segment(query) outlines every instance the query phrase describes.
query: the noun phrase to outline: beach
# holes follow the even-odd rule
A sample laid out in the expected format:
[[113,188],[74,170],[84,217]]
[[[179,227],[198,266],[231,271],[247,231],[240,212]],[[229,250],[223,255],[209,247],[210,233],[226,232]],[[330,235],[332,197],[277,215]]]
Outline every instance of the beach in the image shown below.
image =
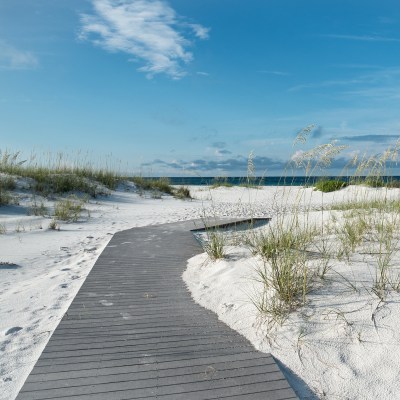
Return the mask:
[[[114,233],[129,228],[205,217],[272,218],[271,224],[279,216],[290,216],[295,206],[303,219],[307,209],[307,220],[317,223],[327,221],[332,215],[331,211],[320,211],[332,204],[348,201],[356,196],[376,198],[384,196],[397,199],[400,193],[399,189],[350,187],[331,193],[315,192],[313,188],[293,187],[262,187],[258,188],[189,186],[193,200],[182,200],[164,195],[160,198],[138,192],[133,185],[122,184],[109,195],[90,199],[84,205],[84,210],[75,222],[59,222],[57,229],[49,229],[50,218],[26,214],[32,199],[26,194],[19,199],[19,204],[0,207],[0,225],[5,228],[0,238],[0,346],[2,355],[0,359],[0,398],[6,400],[15,398],[49,339],[102,251]],[[255,280],[256,272],[264,263],[261,257],[255,255],[241,242],[226,245],[226,258],[213,261],[204,253],[189,260],[183,279],[196,302],[218,314],[221,320],[250,340],[257,349],[271,353],[281,364],[288,379],[301,398],[356,399],[396,399],[400,390],[397,373],[400,367],[399,349],[400,335],[396,328],[400,322],[399,302],[400,296],[396,290],[391,291],[385,301],[373,294],[370,283],[373,279],[373,262],[356,252],[350,260],[334,261],[323,282],[311,291],[304,305],[292,311],[282,325],[274,324],[258,311],[251,300],[253,295],[262,292],[261,284]],[[395,251],[391,264],[399,265],[400,257]],[[52,208],[52,200],[46,199],[46,206]],[[345,276],[346,280],[336,279],[337,275]]]

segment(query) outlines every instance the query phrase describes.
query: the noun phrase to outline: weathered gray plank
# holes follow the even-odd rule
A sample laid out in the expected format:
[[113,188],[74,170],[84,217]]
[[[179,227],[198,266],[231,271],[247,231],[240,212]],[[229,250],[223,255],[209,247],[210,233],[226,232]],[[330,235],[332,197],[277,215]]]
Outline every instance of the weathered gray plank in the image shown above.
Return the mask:
[[295,395],[271,355],[257,352],[247,340],[221,322],[214,313],[204,309],[193,302],[181,278],[187,259],[201,251],[189,230],[201,226],[201,222],[190,221],[132,229],[118,233],[112,239],[99,258],[50,340],[20,393],[18,399],[82,399],[110,400],[137,399],[192,400],[221,399],[272,400],[295,399]]

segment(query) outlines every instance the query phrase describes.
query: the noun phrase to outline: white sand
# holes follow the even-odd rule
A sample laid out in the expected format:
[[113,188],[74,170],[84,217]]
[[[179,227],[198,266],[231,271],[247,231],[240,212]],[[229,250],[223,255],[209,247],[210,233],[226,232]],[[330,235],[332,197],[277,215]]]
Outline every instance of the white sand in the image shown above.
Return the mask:
[[[26,216],[31,199],[25,194],[18,206],[0,207],[0,227],[5,226],[7,233],[0,235],[0,264],[0,274],[0,399],[14,399],[52,334],[102,250],[115,232],[134,227],[197,218],[204,215],[243,217],[254,216],[273,216],[285,210],[281,198],[290,198],[287,204],[294,203],[298,193],[304,194],[304,205],[311,203],[317,210],[323,204],[353,195],[352,188],[324,196],[310,189],[266,188],[259,189],[231,188],[210,189],[195,187],[190,188],[195,200],[183,201],[165,197],[161,200],[140,197],[125,186],[108,197],[90,200],[86,207],[91,213],[90,219],[84,218],[75,223],[61,223],[61,231],[48,230],[49,218]],[[370,295],[361,295],[335,287],[311,297],[310,306],[295,314],[267,340],[265,329],[249,300],[248,293],[257,289],[250,278],[260,260],[252,257],[245,248],[230,248],[230,255],[226,260],[215,263],[205,263],[206,256],[201,255],[191,260],[184,278],[197,302],[216,312],[223,321],[249,338],[257,348],[273,353],[280,361],[300,377],[291,381],[303,397],[305,392],[300,378],[322,397],[336,399],[395,398],[400,389],[396,379],[400,361],[398,354],[400,315],[397,310],[399,299],[395,296],[376,313],[377,332],[371,322],[371,314],[378,302]],[[362,309],[345,316],[352,324],[344,323],[333,310],[353,310]],[[298,337],[302,327],[306,334]],[[360,261],[359,270],[365,269]],[[354,274],[359,272],[354,265]],[[398,196],[397,189],[392,195]]]
[[[257,269],[263,266],[261,258],[252,256],[249,250],[242,246],[228,247],[228,254],[225,259],[211,262],[205,253],[190,259],[183,277],[196,302],[218,314],[220,319],[249,339],[258,350],[271,353],[283,364],[287,377],[301,399],[400,399],[400,293],[392,292],[383,304],[371,290],[375,273],[376,260],[366,254],[354,254],[350,263],[335,261],[324,285],[310,293],[306,306],[291,314],[284,324],[271,326],[266,318],[259,315],[250,299],[262,292],[262,285],[254,280]],[[309,189],[303,190],[306,200],[305,204],[321,205],[354,197],[355,193],[380,197],[386,192],[381,189],[363,189],[351,187],[331,194],[312,193]],[[400,255],[397,248],[392,265],[397,275],[400,270]],[[323,214],[319,211],[308,214],[309,221],[320,222]],[[390,197],[399,199],[400,190],[394,189],[388,191]],[[358,253],[368,253],[371,249],[368,244]],[[297,195],[293,190],[288,196],[291,202]],[[258,192],[259,199],[268,194]],[[330,213],[324,212],[324,218],[328,220]],[[357,290],[352,289],[348,282],[356,286]],[[266,188],[270,195],[274,189]],[[225,194],[218,197],[223,199]]]

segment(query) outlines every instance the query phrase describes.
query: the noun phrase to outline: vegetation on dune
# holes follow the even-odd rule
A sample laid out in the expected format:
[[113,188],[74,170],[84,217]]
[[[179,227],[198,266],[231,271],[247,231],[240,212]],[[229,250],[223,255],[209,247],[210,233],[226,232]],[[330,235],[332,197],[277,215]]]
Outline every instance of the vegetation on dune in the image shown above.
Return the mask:
[[331,192],[336,191],[348,186],[348,183],[342,180],[338,179],[321,179],[316,182],[315,186],[315,190],[321,191],[324,192]]
[[153,198],[161,198],[162,194],[172,195],[179,199],[192,199],[189,189],[187,187],[183,186],[176,188],[171,185],[170,179],[165,177],[157,178],[149,178],[138,176],[131,178],[129,178],[135,185],[140,192],[147,191],[151,192]]
[[142,176],[137,176],[130,179],[135,185],[139,190],[146,191],[157,191],[166,194],[173,195],[173,189],[168,178],[159,178],[157,179],[141,177]]
[[174,190],[174,197],[178,198],[179,199],[192,199],[189,188],[185,187],[186,186],[182,186]]
[[56,202],[54,206],[54,220],[59,220],[69,222],[76,222],[79,218],[84,210],[84,205],[85,201],[74,196],[69,196],[68,198],[62,199]]
[[[391,188],[400,188],[400,183],[391,177],[393,167],[397,162],[400,140],[381,154],[370,156],[354,157],[345,168],[346,179],[321,178],[314,184],[312,176],[323,175],[329,169],[333,161],[347,147],[338,145],[334,142],[316,146],[310,150],[296,152],[287,168],[302,168],[306,177],[311,184],[293,194],[293,187],[282,188],[283,194],[276,195],[277,204],[272,207],[282,211],[276,213],[265,230],[261,232],[246,232],[245,242],[253,254],[262,260],[256,270],[255,280],[261,285],[262,290],[249,297],[259,312],[265,315],[270,323],[283,323],[293,311],[309,302],[309,294],[332,282],[340,282],[347,288],[358,291],[359,282],[350,276],[353,263],[358,265],[362,262],[372,278],[369,283],[361,282],[364,292],[377,298],[381,305],[385,304],[388,294],[392,291],[400,292],[400,270],[393,260],[400,255],[400,201],[391,195]],[[210,230],[204,249],[212,260],[224,257],[226,242],[223,233]],[[344,202],[324,205],[324,193],[340,190],[349,184],[367,187],[348,192]],[[319,215],[317,220],[313,219],[315,210],[308,192],[310,186],[322,192],[322,204],[318,205]],[[305,144],[312,127],[306,127],[297,137],[296,144]],[[335,269],[343,263],[347,264],[350,273],[341,274]],[[248,170],[248,180],[250,184],[254,171],[250,156]],[[376,191],[367,189],[369,187],[381,189]]]
[[230,187],[234,186],[232,184],[228,182],[228,178],[226,177],[214,177],[211,183],[211,188],[226,187]]
[[121,179],[118,173],[109,168],[95,168],[90,163],[82,164],[78,162],[70,162],[61,154],[54,160],[50,159],[47,166],[37,162],[33,156],[31,160],[20,160],[20,152],[13,153],[0,151],[0,173],[32,179],[31,189],[36,192],[44,195],[55,194],[59,194],[71,192],[81,192],[89,195],[94,198],[99,194],[104,194],[103,186],[110,190],[114,190]]
[[12,197],[9,192],[11,190],[15,189],[16,185],[15,181],[12,177],[6,176],[0,176],[0,206],[10,204],[12,201]]

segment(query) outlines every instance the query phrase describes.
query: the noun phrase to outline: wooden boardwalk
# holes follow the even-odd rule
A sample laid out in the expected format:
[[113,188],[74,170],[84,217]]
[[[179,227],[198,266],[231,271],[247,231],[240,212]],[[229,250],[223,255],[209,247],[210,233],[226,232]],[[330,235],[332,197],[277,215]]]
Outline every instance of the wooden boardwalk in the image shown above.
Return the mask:
[[193,221],[130,229],[116,234],[100,256],[42,354],[18,396],[17,400],[50,399],[109,400],[138,399],[184,400],[229,399],[263,400],[298,399],[271,355],[256,351],[247,340],[220,321],[214,313],[195,304],[181,278],[187,259],[203,251],[190,233],[195,226]]

